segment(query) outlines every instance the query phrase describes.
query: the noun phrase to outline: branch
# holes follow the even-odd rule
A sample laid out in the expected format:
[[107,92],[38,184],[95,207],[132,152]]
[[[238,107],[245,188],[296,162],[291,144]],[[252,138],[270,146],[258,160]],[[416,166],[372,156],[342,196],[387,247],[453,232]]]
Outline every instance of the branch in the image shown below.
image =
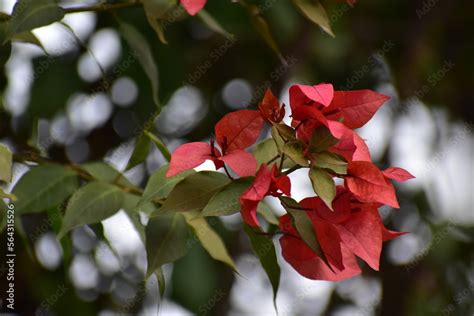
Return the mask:
[[64,10],[66,14],[83,12],[100,12],[114,10],[134,7],[141,6],[141,2],[136,0],[132,2],[114,3],[109,3],[97,4],[89,6],[78,7],[68,8],[64,8]]

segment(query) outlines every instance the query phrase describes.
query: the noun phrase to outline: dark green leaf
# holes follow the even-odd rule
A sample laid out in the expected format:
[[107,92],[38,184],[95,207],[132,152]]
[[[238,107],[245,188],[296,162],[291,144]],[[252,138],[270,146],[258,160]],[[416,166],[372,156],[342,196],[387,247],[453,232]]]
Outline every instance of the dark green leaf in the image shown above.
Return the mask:
[[231,182],[225,186],[220,190],[210,199],[208,203],[205,207],[202,212],[202,216],[221,216],[230,215],[236,213],[240,211],[240,203],[239,199],[242,193],[252,184],[253,178],[249,177],[241,178]]
[[124,198],[123,192],[116,186],[102,182],[91,182],[79,190],[70,198],[63,220],[62,226],[58,238],[60,238],[72,229],[78,226],[88,224],[98,223],[114,214],[123,206]]
[[336,193],[336,188],[335,183],[331,175],[323,169],[315,167],[311,167],[309,173],[310,178],[315,192],[332,211],[332,201],[334,200]]
[[166,177],[166,173],[168,169],[169,165],[164,165],[152,175],[149,179],[147,184],[143,195],[139,203],[139,207],[154,200],[158,200],[166,198],[176,185],[185,178],[190,175],[196,172],[193,170],[188,170],[184,172],[178,174],[172,177]]
[[231,37],[232,35],[223,29],[223,28],[219,23],[219,22],[214,19],[207,11],[203,10],[201,10],[197,15],[200,19],[209,29],[226,37],[227,38]]
[[230,267],[237,272],[237,268],[233,260],[229,254],[224,243],[221,238],[212,228],[208,223],[205,218],[199,217],[195,217],[190,213],[185,213],[184,215],[189,226],[191,226],[194,233],[201,243],[203,247],[209,254],[213,258],[226,264]]
[[319,243],[317,239],[315,230],[310,218],[305,210],[301,210],[300,204],[294,200],[290,198],[281,196],[280,199],[285,209],[286,209],[292,220],[293,224],[301,238],[309,247],[323,259],[326,263],[330,267]]
[[312,138],[311,137],[309,148],[311,153],[317,153],[322,152],[326,150],[330,147],[336,144],[337,144],[338,140],[332,136],[332,135],[329,130],[325,127],[324,126],[320,126],[313,131]]
[[35,34],[30,31],[26,31],[26,32],[17,33],[13,35],[12,40],[16,42],[26,43],[35,45],[42,49],[46,54],[46,51],[42,44],[36,36]]
[[11,181],[12,171],[11,173],[12,167],[12,154],[8,147],[2,144],[0,144],[0,181],[9,182]]
[[198,173],[193,174],[187,177],[176,185],[167,198],[160,210],[162,212],[183,212],[200,211],[205,207],[213,195],[231,181],[223,174],[218,172],[203,171]]
[[81,166],[85,170],[97,180],[103,182],[114,183],[125,187],[134,188],[135,186],[121,173],[107,163],[103,162],[90,162]]
[[127,165],[126,170],[128,170],[144,162],[146,159],[148,155],[150,148],[150,140],[148,136],[143,132],[137,139],[135,145],[134,150]]
[[153,93],[153,99],[159,112],[161,108],[158,92],[159,91],[158,70],[155,61],[153,57],[152,51],[145,37],[133,26],[124,22],[120,21],[120,29],[122,34],[128,43],[142,67],[145,73],[150,81]]
[[27,31],[59,21],[64,17],[65,13],[63,9],[57,5],[56,0],[18,0],[14,7],[11,15],[10,30],[10,34],[18,33]]
[[171,159],[171,154],[167,148],[164,144],[157,136],[150,132],[146,130],[144,130],[145,135],[151,140],[162,154],[165,159],[169,162]]
[[15,209],[17,215],[28,213],[40,212],[57,205],[64,201],[68,197],[78,188],[78,180],[75,173],[71,170],[61,166],[51,165],[44,165],[35,167],[25,174],[17,183],[12,192],[18,199]]
[[305,148],[304,144],[300,141],[293,141],[286,143],[283,147],[283,153],[287,156],[293,161],[299,165],[306,167],[309,165],[308,159],[305,156]]
[[325,32],[334,37],[336,37],[332,31],[330,24],[329,18],[326,11],[322,5],[318,0],[293,0],[294,3],[299,10],[310,20],[314,23],[320,26]]
[[182,257],[188,252],[190,242],[190,234],[188,226],[183,215],[178,213],[160,214],[157,216],[150,219],[145,230],[146,238],[147,262],[148,260],[147,278],[150,276],[159,268],[164,264],[172,262]]
[[280,281],[280,268],[277,260],[275,248],[272,239],[264,235],[260,235],[247,225],[245,225],[244,229],[249,238],[254,252],[259,259],[272,285],[274,297],[274,303],[276,308],[276,299],[279,285]]

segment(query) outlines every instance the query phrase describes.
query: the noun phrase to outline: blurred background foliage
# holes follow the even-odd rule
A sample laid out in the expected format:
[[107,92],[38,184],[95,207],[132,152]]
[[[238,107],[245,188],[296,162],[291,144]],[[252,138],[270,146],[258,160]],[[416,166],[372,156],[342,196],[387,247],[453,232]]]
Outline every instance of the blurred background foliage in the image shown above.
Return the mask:
[[[61,23],[34,30],[48,54],[33,45],[16,43],[1,76],[0,140],[17,153],[30,150],[31,136],[37,132],[38,142],[50,158],[57,161],[82,163],[88,161],[105,160],[121,171],[125,169],[137,132],[156,112],[150,81],[119,31],[119,20],[135,26],[150,45],[159,71],[159,96],[165,109],[153,125],[171,150],[182,142],[206,139],[212,134],[214,123],[226,113],[239,108],[254,107],[268,86],[287,103],[287,88],[294,82],[310,84],[329,81],[338,89],[375,89],[393,98],[360,133],[367,139],[375,160],[382,166],[397,165],[411,171],[418,179],[398,187],[401,210],[381,209],[389,227],[411,233],[385,245],[380,273],[365,269],[363,276],[337,284],[302,279],[284,263],[278,306],[281,315],[472,315],[474,311],[473,119],[474,47],[470,26],[474,21],[474,4],[471,0],[448,1],[441,0],[391,1],[361,0],[353,7],[343,2],[323,1],[336,37],[331,37],[302,16],[288,0],[259,0],[247,1],[259,6],[286,63],[261,38],[244,8],[230,1],[209,0],[206,9],[233,38],[214,33],[196,17],[183,16],[165,25],[167,45],[161,43],[139,7],[108,12],[68,14],[63,21],[74,31],[75,36]],[[168,285],[164,300],[159,301],[156,280],[142,283],[146,258],[139,237],[124,214],[120,213],[100,224],[74,230],[70,243],[57,243],[54,234],[57,218],[50,212],[22,216],[23,238],[17,240],[16,305],[21,315],[103,315],[135,313],[173,315],[274,315],[270,284],[253,258],[239,222],[234,218],[225,218],[215,224],[246,278],[234,275],[230,269],[215,261],[196,243],[187,256],[164,269]],[[165,162],[158,150],[152,150],[146,162],[124,173],[133,183],[143,186],[152,172]],[[295,197],[300,198],[312,190],[306,182],[294,186]],[[91,1],[61,1],[65,8],[95,3]],[[26,166],[16,163],[14,170],[14,182],[26,171]],[[15,1],[1,0],[0,9],[9,14]],[[5,267],[1,271],[3,284]]]

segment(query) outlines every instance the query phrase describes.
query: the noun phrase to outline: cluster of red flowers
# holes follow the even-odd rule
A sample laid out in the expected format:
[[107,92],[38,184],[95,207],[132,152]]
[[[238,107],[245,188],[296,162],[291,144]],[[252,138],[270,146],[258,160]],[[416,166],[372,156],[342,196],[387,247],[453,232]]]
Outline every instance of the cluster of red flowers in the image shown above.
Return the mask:
[[[215,127],[216,144],[197,142],[182,145],[173,153],[167,176],[171,176],[199,165],[207,160],[213,161],[217,169],[230,167],[240,177],[255,176],[253,183],[240,196],[241,214],[245,223],[255,229],[260,229],[257,213],[258,204],[267,196],[278,197],[289,213],[280,218],[282,256],[304,277],[321,280],[341,280],[356,275],[361,271],[357,263],[356,256],[367,262],[373,269],[378,270],[383,241],[391,239],[403,233],[389,231],[384,226],[377,209],[383,205],[399,208],[393,185],[390,180],[404,181],[414,177],[401,168],[389,168],[382,171],[372,162],[367,144],[354,130],[365,125],[388,98],[371,90],[348,91],[334,91],[332,84],[320,84],[315,86],[295,85],[290,88],[291,126],[281,123],[285,115],[285,108],[269,89],[257,110],[241,110],[226,115]],[[257,141],[265,121],[272,126],[272,136],[278,149],[279,163],[257,165],[256,157],[245,150]],[[287,174],[299,168],[307,168],[317,197],[310,197],[298,202],[291,199],[291,182]],[[308,230],[301,225],[301,213],[311,229],[308,243]],[[336,186],[334,178],[339,178],[343,184]]]

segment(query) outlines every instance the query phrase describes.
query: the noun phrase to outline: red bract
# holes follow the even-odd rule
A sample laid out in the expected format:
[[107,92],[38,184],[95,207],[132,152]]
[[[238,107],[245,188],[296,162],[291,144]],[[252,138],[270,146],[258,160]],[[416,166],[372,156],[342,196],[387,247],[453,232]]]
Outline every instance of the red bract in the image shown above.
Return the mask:
[[341,141],[336,151],[349,160],[363,160],[370,161],[370,156],[365,142],[352,129],[361,127],[369,121],[384,102],[388,100],[388,97],[369,90],[349,91],[333,91],[332,85],[328,84],[321,84],[314,86],[309,86],[295,85],[290,88],[290,103],[292,111],[292,127],[298,127],[298,137],[306,142],[310,139],[314,129],[322,125],[326,126],[334,136]]
[[401,181],[405,181],[414,177],[406,171],[400,168],[390,168],[383,172],[378,169],[373,163],[362,161],[355,161],[348,164],[348,176],[345,177],[347,188],[360,199],[367,202],[377,202],[389,205],[398,209],[399,206],[392,183],[387,179],[389,178]]
[[180,0],[181,5],[182,5],[189,14],[193,16],[199,12],[205,5],[207,1],[208,0]]
[[225,162],[236,174],[243,177],[255,175],[257,163],[253,155],[245,151],[246,148],[255,143],[260,133],[263,126],[263,120],[258,111],[248,110],[242,110],[227,114],[216,125],[215,130],[217,141],[222,151],[222,153],[215,147],[212,141],[210,146],[208,143],[196,142],[182,145],[176,149],[171,158],[170,164],[167,175],[169,177],[198,166],[207,160],[212,160],[217,169],[223,167]]
[[390,167],[383,171],[384,176],[393,180],[399,181],[401,182],[409,180],[414,178],[416,178],[407,171],[401,168],[394,167]]
[[291,184],[288,176],[280,174],[280,173],[274,164],[271,172],[266,164],[262,164],[257,173],[255,179],[249,188],[244,192],[242,194],[240,198],[241,210],[241,214],[245,223],[253,227],[258,227],[259,223],[257,217],[257,209],[258,205],[267,195],[280,196],[284,194],[290,197],[291,193]]
[[355,256],[364,260],[373,269],[378,270],[382,246],[382,242],[396,237],[405,233],[389,231],[385,228],[379,215],[377,209],[378,204],[370,203],[363,203],[354,197],[352,193],[339,186],[337,195],[333,203],[334,212],[330,210],[320,198],[316,197],[303,199],[300,203],[301,207],[310,211],[305,211],[312,222],[316,237],[327,262],[307,246],[293,227],[287,214],[280,218],[280,227],[284,235],[280,240],[283,256],[300,274],[313,279],[337,281],[348,278],[360,273],[360,269],[357,265]]
[[259,109],[262,116],[266,121],[270,123],[275,122],[273,123],[278,123],[282,121],[285,115],[285,110],[284,106],[285,105],[281,106],[279,101],[273,94],[268,88],[262,100],[259,105]]
[[216,139],[224,152],[239,149],[245,149],[255,143],[259,136],[264,122],[259,111],[253,110],[239,110],[241,111],[232,112],[223,117],[216,125],[215,128]]

